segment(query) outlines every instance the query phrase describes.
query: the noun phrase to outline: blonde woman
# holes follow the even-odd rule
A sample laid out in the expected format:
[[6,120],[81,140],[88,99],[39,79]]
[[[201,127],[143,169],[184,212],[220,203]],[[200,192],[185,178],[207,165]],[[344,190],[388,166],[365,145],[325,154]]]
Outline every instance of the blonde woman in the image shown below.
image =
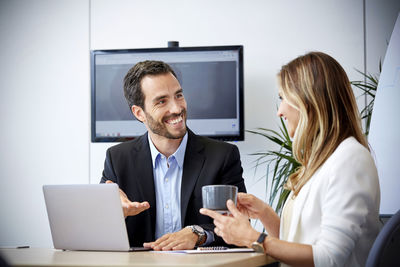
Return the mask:
[[[286,120],[289,133],[293,140],[293,154],[301,166],[295,173],[290,176],[286,185],[291,192],[284,206],[281,218],[264,202],[252,195],[242,193],[238,194],[238,204],[237,209],[231,200],[227,204],[233,216],[224,216],[210,210],[200,209],[201,213],[214,218],[215,233],[223,238],[227,243],[243,246],[258,248],[281,262],[281,265],[300,266],[364,266],[370,249],[379,231],[379,216],[380,193],[377,171],[362,130],[356,102],[346,73],[336,60],[326,54],[319,52],[312,52],[295,59],[283,67],[278,75],[279,93],[281,101],[277,115]],[[248,218],[258,219],[263,223],[268,235],[256,231],[250,224]]]

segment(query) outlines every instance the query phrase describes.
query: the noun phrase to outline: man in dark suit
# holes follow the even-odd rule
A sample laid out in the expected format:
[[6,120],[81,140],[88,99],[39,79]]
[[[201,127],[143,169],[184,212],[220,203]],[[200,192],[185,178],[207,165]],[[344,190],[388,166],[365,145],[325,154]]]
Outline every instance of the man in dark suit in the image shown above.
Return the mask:
[[137,64],[129,70],[124,80],[124,92],[133,115],[147,127],[147,133],[135,140],[119,144],[108,149],[101,183],[118,183],[131,246],[142,246],[151,247],[156,250],[191,249],[196,246],[217,244],[223,241],[213,233],[214,227],[210,218],[199,213],[202,203],[201,187],[205,185],[216,184],[236,185],[241,193],[246,191],[243,178],[239,152],[236,146],[196,135],[186,127],[186,103],[182,89],[172,68],[161,61],[145,61]]

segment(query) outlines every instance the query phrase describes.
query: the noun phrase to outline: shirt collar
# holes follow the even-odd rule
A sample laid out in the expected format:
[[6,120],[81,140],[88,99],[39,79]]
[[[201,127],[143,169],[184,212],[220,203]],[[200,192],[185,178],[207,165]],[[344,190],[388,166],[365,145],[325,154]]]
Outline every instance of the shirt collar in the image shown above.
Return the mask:
[[[186,132],[178,148],[178,149],[169,157],[174,156],[180,168],[183,168],[184,157],[187,144],[188,136],[188,132]],[[150,148],[153,166],[154,169],[156,166],[156,161],[157,157],[161,156],[161,154],[154,145],[150,137],[150,134],[148,134],[148,140]]]

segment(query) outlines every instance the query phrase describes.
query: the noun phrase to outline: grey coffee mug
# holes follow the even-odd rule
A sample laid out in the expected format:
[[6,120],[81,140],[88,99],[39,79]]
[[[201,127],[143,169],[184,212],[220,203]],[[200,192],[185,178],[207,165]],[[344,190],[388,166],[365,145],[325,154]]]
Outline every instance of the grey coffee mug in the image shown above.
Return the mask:
[[228,212],[226,204],[227,200],[230,199],[236,204],[237,200],[238,187],[231,185],[208,185],[202,187],[202,192],[203,208],[214,210],[220,212]]

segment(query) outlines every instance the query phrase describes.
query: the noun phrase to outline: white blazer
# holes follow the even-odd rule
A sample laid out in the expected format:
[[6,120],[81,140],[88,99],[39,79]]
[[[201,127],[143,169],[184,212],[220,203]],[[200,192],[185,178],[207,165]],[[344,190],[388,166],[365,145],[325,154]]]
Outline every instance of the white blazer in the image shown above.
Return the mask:
[[[349,137],[342,142],[334,152],[303,187],[294,201],[288,237],[287,241],[312,245],[313,257],[315,266],[349,266],[353,267],[364,266],[370,249],[380,229],[379,216],[380,192],[378,176],[374,161],[369,151],[364,147],[353,137]],[[283,219],[282,215],[280,231],[280,237],[282,237]]]

